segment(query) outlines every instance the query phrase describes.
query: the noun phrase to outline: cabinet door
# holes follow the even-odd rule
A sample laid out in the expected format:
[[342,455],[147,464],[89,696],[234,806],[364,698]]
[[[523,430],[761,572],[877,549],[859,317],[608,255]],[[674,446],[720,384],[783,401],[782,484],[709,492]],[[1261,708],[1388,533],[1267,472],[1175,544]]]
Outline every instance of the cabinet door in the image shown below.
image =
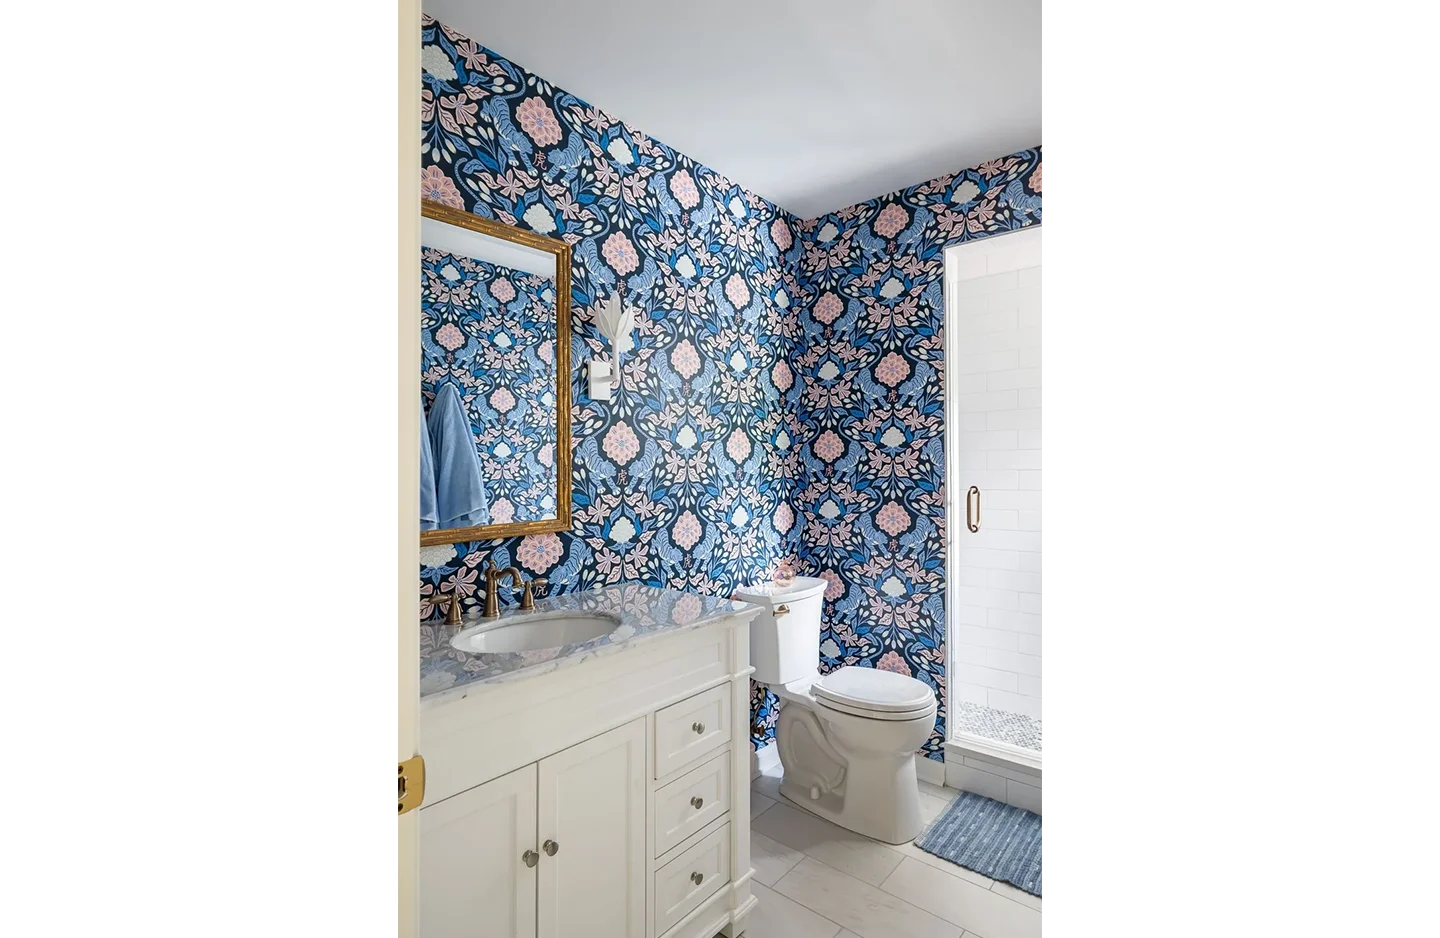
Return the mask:
[[537,868],[527,867],[522,856],[527,850],[536,850],[536,765],[532,764],[420,810],[420,935],[424,938],[534,938],[536,925]]
[[[542,845],[539,873],[538,937],[548,938],[644,938],[645,870],[646,723],[642,718],[540,761],[538,839]],[[554,847],[553,857],[544,845],[549,841]]]

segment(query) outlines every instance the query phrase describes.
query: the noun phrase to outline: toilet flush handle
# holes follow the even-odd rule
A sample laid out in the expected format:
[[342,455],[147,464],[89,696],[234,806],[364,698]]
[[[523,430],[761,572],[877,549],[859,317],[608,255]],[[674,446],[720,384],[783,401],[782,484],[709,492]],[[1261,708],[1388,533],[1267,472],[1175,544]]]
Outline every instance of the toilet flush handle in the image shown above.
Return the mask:
[[773,615],[778,618],[780,616],[787,615],[790,611],[790,607],[786,604],[782,603],[775,608]]

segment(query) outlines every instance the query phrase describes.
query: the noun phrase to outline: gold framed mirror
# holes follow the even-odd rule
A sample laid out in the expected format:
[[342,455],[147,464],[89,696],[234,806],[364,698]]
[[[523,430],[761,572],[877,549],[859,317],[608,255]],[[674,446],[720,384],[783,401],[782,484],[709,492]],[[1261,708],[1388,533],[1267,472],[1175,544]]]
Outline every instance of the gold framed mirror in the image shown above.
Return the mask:
[[421,546],[568,530],[571,520],[571,246],[563,241],[521,230],[436,202],[422,200],[421,315]]

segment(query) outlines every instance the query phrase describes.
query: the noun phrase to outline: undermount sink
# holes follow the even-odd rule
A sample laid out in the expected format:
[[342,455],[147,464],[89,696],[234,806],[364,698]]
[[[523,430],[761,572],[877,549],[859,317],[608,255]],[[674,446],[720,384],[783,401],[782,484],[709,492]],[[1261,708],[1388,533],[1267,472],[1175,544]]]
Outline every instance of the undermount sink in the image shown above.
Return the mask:
[[510,653],[546,649],[594,640],[615,631],[620,625],[619,619],[611,616],[568,613],[543,613],[489,622],[464,630],[451,640],[451,645],[461,651],[472,654]]

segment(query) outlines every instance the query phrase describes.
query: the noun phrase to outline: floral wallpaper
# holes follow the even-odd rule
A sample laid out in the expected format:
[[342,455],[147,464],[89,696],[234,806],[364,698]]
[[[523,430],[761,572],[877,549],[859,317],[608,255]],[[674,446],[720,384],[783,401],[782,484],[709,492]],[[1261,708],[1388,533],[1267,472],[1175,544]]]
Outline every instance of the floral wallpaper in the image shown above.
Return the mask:
[[[573,591],[626,581],[726,597],[738,586],[767,577],[780,556],[794,556],[797,530],[790,499],[802,469],[790,350],[799,331],[795,295],[802,248],[795,236],[798,219],[671,148],[428,17],[422,27],[423,196],[572,244],[573,348],[558,357],[573,377],[573,516],[569,532],[421,548],[421,618],[437,618],[437,595],[458,591],[468,612],[484,598],[481,571],[490,560],[548,578],[553,591]],[[595,310],[623,281],[625,301],[636,312],[635,348],[623,358],[621,385],[609,401],[592,401],[580,385],[581,361],[610,355],[595,328]]]
[[[934,686],[943,706],[926,752],[938,760],[944,735],[943,252],[948,245],[1041,223],[1041,150],[1019,152],[805,222],[427,17],[423,36],[424,196],[574,244],[572,371],[603,347],[594,327],[594,311],[622,278],[637,313],[636,349],[624,360],[623,386],[609,402],[593,402],[574,385],[574,524],[562,534],[422,548],[422,617],[435,618],[435,595],[457,589],[469,606],[479,601],[478,571],[488,558],[542,575],[567,592],[627,580],[718,596],[768,575],[778,558],[794,557],[801,572],[827,579],[821,670],[857,663],[908,673]],[[753,744],[773,739],[776,699],[755,686],[752,695]]]
[[[923,749],[933,758],[941,758],[945,727],[944,376],[943,296],[944,250],[951,245],[1041,223],[1041,151],[1037,148],[990,161],[802,223],[797,236],[805,249],[800,263],[800,335],[792,351],[803,467],[794,498],[801,570],[827,580],[821,641],[821,671],[860,663],[920,678],[935,689],[941,705],[935,730]],[[773,734],[773,700],[761,702],[765,737]]]
[[555,518],[556,430],[554,422],[555,386],[556,297],[553,279],[426,247],[421,261],[422,393],[428,410],[441,383],[456,383],[471,420],[493,523]]

